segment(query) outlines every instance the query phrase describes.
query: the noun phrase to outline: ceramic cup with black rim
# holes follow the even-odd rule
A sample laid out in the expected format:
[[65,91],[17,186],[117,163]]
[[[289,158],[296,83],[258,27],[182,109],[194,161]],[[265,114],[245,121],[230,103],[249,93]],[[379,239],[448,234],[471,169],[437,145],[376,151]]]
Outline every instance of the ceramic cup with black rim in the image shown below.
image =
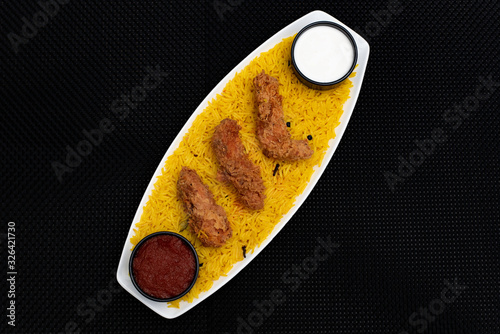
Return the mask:
[[[142,295],[151,300],[161,302],[169,302],[180,298],[189,292],[194,285],[197,279],[199,271],[199,261],[197,253],[193,245],[184,237],[178,233],[163,231],[165,232],[157,232],[149,235],[144,238],[137,244],[132,252],[129,263],[129,271],[132,282],[135,287]],[[141,284],[137,280],[136,275],[140,275],[140,272],[134,272],[134,261],[137,256],[141,256],[141,247],[145,245],[150,245],[142,250],[143,251],[150,251],[149,249],[153,246],[157,248],[153,254],[160,254],[169,256],[169,243],[173,242],[177,248],[181,245],[185,245],[185,247],[181,247],[182,254],[186,254],[186,257],[190,259],[189,252],[194,256],[194,270],[192,280],[187,288],[174,295],[167,298],[160,298],[150,294],[143,290],[146,286],[141,287]],[[176,262],[173,257],[169,264],[163,256],[157,263],[155,268],[154,261],[146,266],[141,266],[147,268],[151,267],[154,273],[161,272],[165,272],[168,274],[172,269],[172,264]],[[183,243],[181,244],[172,238],[177,239]],[[147,261],[152,261],[148,256]],[[160,268],[159,264],[165,266]],[[174,257],[174,252],[170,252]],[[155,245],[151,244],[155,242],[157,243]],[[177,275],[174,279],[178,279]],[[165,288],[170,290],[170,287]],[[156,240],[153,238],[159,238]],[[147,289],[150,289],[149,285]]]
[[319,90],[327,90],[335,87],[350,76],[357,64],[358,51],[356,43],[353,36],[342,26],[336,23],[328,21],[318,21],[308,25],[301,29],[294,39],[291,50],[292,65],[296,75],[302,83],[311,88]]

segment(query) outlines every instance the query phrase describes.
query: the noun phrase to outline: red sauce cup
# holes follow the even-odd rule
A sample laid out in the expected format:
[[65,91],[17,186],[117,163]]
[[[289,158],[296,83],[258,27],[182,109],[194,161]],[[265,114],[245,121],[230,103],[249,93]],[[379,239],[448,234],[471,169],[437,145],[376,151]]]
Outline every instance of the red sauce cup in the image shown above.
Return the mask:
[[148,299],[160,302],[166,302],[176,300],[187,294],[194,285],[198,276],[199,268],[199,261],[198,256],[194,247],[186,238],[179,234],[165,231],[151,234],[142,239],[136,246],[132,252],[129,263],[129,273],[133,284],[140,293]]

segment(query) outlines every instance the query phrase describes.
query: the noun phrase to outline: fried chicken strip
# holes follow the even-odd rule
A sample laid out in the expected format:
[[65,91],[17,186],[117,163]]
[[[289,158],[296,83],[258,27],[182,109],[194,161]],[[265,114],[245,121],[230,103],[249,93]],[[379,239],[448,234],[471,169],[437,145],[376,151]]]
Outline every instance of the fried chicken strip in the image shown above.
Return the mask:
[[256,91],[256,103],[258,107],[257,136],[263,148],[263,152],[267,157],[282,160],[293,161],[310,158],[314,153],[308,144],[306,140],[293,140],[286,127],[282,105],[282,96],[278,94],[279,83],[277,79],[269,75],[263,71],[253,80]]
[[213,195],[194,170],[186,167],[182,167],[177,184],[178,192],[180,198],[184,204],[186,210],[190,216],[188,222],[193,232],[197,234],[203,245],[209,247],[221,247],[232,235],[232,231],[227,218],[226,213],[222,207],[216,204]]
[[260,173],[260,167],[255,165],[250,161],[239,136],[239,132],[242,128],[235,120],[225,119],[216,127],[212,140],[212,145],[220,165],[218,172],[217,179],[222,182],[229,182],[235,187],[240,197],[240,201],[248,208],[257,210],[263,208],[265,196],[264,194],[265,188]]

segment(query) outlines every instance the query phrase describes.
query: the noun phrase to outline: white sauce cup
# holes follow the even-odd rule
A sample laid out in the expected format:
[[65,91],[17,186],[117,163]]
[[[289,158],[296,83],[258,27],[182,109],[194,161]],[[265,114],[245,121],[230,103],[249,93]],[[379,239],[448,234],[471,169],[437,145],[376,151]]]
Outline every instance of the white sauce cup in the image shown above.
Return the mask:
[[336,23],[328,21],[319,21],[310,24],[301,29],[294,39],[291,50],[291,55],[292,65],[296,75],[302,83],[313,89],[322,90],[332,89],[338,84],[346,79],[353,71],[357,63],[358,50],[353,36],[343,27]]

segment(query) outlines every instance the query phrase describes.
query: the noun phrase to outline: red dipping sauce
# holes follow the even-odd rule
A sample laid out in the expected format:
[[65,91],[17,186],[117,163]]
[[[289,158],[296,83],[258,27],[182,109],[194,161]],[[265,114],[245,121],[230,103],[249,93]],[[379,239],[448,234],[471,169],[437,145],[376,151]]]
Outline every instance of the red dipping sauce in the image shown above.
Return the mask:
[[175,236],[161,234],[152,237],[141,244],[135,254],[132,265],[134,279],[141,290],[150,296],[161,299],[173,298],[181,294],[188,289],[195,278],[196,269],[196,260],[192,249],[181,239]]

